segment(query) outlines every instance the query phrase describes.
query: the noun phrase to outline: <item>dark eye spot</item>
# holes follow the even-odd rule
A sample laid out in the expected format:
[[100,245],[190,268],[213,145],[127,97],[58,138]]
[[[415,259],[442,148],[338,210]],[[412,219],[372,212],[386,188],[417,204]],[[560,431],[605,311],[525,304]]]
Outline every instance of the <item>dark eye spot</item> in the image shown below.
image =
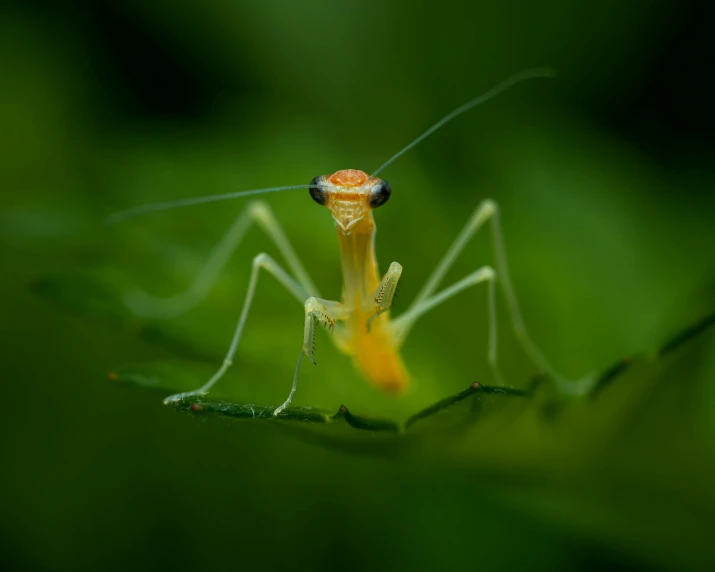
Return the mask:
[[322,177],[318,176],[313,179],[309,184],[310,185],[309,192],[311,197],[314,201],[320,205],[324,206],[326,202],[327,198],[326,194],[322,189]]
[[382,180],[372,188],[369,200],[369,204],[371,208],[376,208],[386,203],[391,194],[391,187],[386,181]]

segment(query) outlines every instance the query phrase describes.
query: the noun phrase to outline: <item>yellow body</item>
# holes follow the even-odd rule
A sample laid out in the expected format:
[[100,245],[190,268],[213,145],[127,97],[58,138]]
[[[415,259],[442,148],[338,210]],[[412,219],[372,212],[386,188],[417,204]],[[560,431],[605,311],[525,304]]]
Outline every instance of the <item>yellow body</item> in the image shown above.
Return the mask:
[[389,312],[383,313],[372,321],[368,332],[367,321],[377,311],[373,294],[380,280],[374,248],[375,225],[372,213],[368,214],[354,226],[351,233],[347,235],[338,227],[337,235],[340,247],[343,275],[343,288],[342,301],[349,314],[340,346],[343,351],[353,357],[354,364],[368,381],[382,390],[390,392],[403,392],[408,384],[408,376],[401,358],[388,329]]
[[380,281],[374,247],[375,227],[370,196],[376,185],[384,183],[378,179],[370,179],[363,171],[347,169],[319,179],[315,184],[321,194],[316,198],[329,209],[335,221],[341,257],[343,276],[343,286],[342,301],[343,311],[336,337],[337,346],[345,353],[352,356],[356,366],[368,381],[380,389],[391,392],[400,392],[405,390],[408,384],[408,376],[388,327],[389,315],[386,311],[374,317],[379,308],[374,296]]

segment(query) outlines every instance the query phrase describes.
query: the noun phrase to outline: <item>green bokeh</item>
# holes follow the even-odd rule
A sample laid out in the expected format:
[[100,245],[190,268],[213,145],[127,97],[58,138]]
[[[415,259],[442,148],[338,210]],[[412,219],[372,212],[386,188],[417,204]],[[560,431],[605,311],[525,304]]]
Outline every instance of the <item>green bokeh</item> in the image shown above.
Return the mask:
[[[390,202],[375,214],[380,268],[397,259],[405,268],[397,314],[408,304],[481,198],[499,201],[514,282],[531,332],[552,363],[568,377],[603,368],[619,357],[646,351],[714,307],[712,151],[704,142],[690,160],[688,141],[672,142],[682,161],[666,166],[593,114],[594,109],[616,106],[640,91],[681,14],[675,3],[636,1],[586,5],[562,2],[239,2],[215,0],[187,6],[160,1],[104,7],[18,8],[0,18],[0,114],[2,282],[2,377],[6,385],[1,536],[6,557],[16,569],[42,569],[381,568],[588,569],[604,565],[650,569],[695,569],[715,563],[707,538],[715,514],[713,441],[715,437],[712,338],[702,340],[684,363],[671,364],[651,381],[671,391],[621,393],[594,426],[568,425],[579,413],[536,433],[531,416],[506,427],[496,421],[467,438],[400,457],[360,455],[321,446],[260,425],[201,422],[161,407],[162,394],[106,383],[106,372],[126,362],[177,359],[168,346],[143,340],[129,319],[112,322],[77,312],[37,295],[32,285],[45,276],[100,277],[120,292],[135,286],[169,296],[186,285],[245,202],[214,204],[153,214],[106,228],[100,222],[114,211],[153,201],[308,181],[341,168],[373,169],[442,115],[524,67],[550,65],[559,78],[526,83],[444,128],[382,173],[394,189]],[[454,299],[419,323],[403,353],[416,387],[401,401],[381,395],[368,387],[322,331],[317,336],[319,367],[305,366],[295,403],[403,418],[428,404],[490,376],[486,361],[486,310],[481,292]],[[262,284],[236,362],[216,394],[275,405],[286,397],[302,335],[302,309],[268,277]],[[146,111],[107,48],[102,18],[121,20],[155,41],[199,86],[200,111],[187,118]],[[262,250],[279,257],[269,240],[253,229],[205,305],[166,326],[205,358],[220,363],[242,302],[251,258]],[[325,297],[340,295],[337,247],[329,215],[299,190],[266,198]],[[512,336],[502,304],[500,354],[507,379],[521,387],[534,373]],[[491,260],[488,238],[479,236],[446,279],[455,280]],[[156,84],[168,81],[163,69],[156,69]]]

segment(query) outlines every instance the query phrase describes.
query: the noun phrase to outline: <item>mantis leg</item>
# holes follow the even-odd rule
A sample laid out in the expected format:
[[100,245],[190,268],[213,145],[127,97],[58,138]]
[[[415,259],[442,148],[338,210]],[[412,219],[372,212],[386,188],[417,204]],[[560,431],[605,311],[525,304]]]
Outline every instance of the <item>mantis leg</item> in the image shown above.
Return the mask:
[[274,276],[280,283],[284,285],[292,295],[302,303],[309,295],[303,287],[290,276],[267,254],[261,253],[254,258],[248,288],[241,313],[226,356],[220,368],[203,386],[196,390],[172,395],[165,399],[165,404],[180,400],[186,397],[206,394],[223,375],[232,364],[255,293],[260,271],[265,270]]
[[188,289],[177,295],[166,298],[153,297],[142,290],[130,291],[125,298],[125,304],[136,314],[146,317],[166,319],[176,317],[192,309],[202,301],[214,286],[231,256],[253,223],[257,223],[275,243],[301,287],[310,294],[317,294],[317,290],[297,256],[277,219],[266,203],[258,201],[249,204],[237,217],[224,236],[211,252],[206,262]]
[[341,303],[333,301],[324,300],[314,297],[310,297],[304,302],[305,314],[304,331],[303,344],[296,365],[293,381],[292,388],[288,397],[284,403],[275,409],[273,415],[277,416],[290,404],[296,391],[300,368],[303,357],[307,356],[310,361],[314,364],[316,363],[313,354],[314,350],[313,346],[316,322],[320,323],[331,330],[337,320],[344,320],[347,316],[347,312]]
[[392,262],[389,268],[376,288],[373,294],[373,299],[376,305],[376,311],[368,318],[367,325],[367,329],[369,333],[372,321],[391,307],[397,288],[403,267],[398,262]]
[[497,330],[495,296],[495,286],[496,274],[491,267],[483,266],[451,286],[411,307],[403,314],[392,322],[391,326],[394,336],[398,339],[404,340],[405,332],[416,322],[418,318],[450,298],[471,287],[484,282],[488,282],[487,301],[489,312],[489,333],[487,359],[494,376],[498,384],[503,385],[502,377],[498,367],[497,354]]
[[[458,283],[437,295],[432,296],[459,254],[463,251],[468,242],[488,220],[491,224],[496,275],[505,296],[513,328],[519,343],[536,366],[551,377],[562,392],[575,395],[581,395],[587,393],[596,381],[594,375],[588,375],[577,381],[570,381],[557,374],[528,334],[511,280],[508,267],[505,247],[501,229],[498,204],[491,200],[484,200],[477,208],[435,269],[405,314],[393,322],[396,344],[403,344],[416,320],[424,312],[458,292],[464,288],[453,290]],[[495,302],[493,294],[490,294],[489,310],[490,316],[490,353],[494,351],[494,363],[496,363],[496,341]]]

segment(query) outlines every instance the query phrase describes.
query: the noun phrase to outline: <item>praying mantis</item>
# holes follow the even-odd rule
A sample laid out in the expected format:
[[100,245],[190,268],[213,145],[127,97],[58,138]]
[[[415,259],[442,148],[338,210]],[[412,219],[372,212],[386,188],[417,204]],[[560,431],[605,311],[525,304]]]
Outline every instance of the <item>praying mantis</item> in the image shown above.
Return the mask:
[[[296,392],[302,362],[305,357],[315,364],[313,348],[316,326],[323,326],[332,332],[331,338],[339,351],[349,356],[366,380],[382,391],[398,394],[406,391],[410,378],[399,352],[418,319],[447,300],[477,285],[485,284],[487,289],[488,327],[487,361],[497,384],[504,385],[498,363],[495,289],[498,282],[506,299],[512,327],[521,346],[536,366],[550,378],[562,392],[577,395],[587,393],[596,380],[591,374],[571,382],[556,373],[527,332],[509,273],[497,202],[489,199],[482,200],[406,311],[393,320],[390,311],[403,268],[398,262],[392,262],[380,278],[375,250],[375,220],[372,211],[388,202],[392,191],[390,185],[378,175],[394,161],[451,120],[522,81],[553,76],[552,70],[538,68],[514,74],[488,91],[451,112],[391,157],[371,174],[356,169],[342,169],[332,174],[315,177],[309,184],[242,191],[144,205],[114,214],[106,220],[110,224],[145,213],[177,207],[299,189],[308,189],[312,200],[329,211],[334,221],[341,259],[343,285],[341,301],[322,298],[289,241],[279,222],[267,204],[261,201],[252,202],[242,211],[212,252],[191,286],[185,292],[170,298],[156,298],[140,290],[127,294],[125,304],[137,315],[158,318],[175,317],[198,305],[208,294],[251,225],[258,225],[275,244],[287,265],[287,270],[266,253],[259,253],[253,259],[245,299],[225,358],[215,374],[199,389],[168,396],[166,404],[208,393],[232,365],[237,351],[262,272],[272,275],[304,308],[303,338],[288,398],[273,411],[276,417],[291,403]],[[491,226],[495,266],[481,266],[450,286],[439,290],[444,277],[471,238],[487,223]]]

